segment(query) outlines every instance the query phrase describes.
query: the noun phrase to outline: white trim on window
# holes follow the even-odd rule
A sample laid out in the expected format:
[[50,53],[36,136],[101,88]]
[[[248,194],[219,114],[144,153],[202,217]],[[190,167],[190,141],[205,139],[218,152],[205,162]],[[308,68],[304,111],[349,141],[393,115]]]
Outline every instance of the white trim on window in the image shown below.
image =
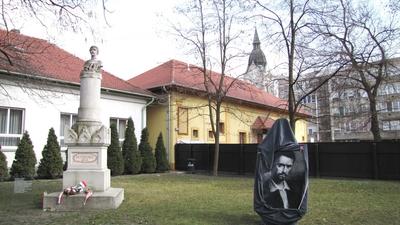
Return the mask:
[[[19,142],[22,137],[24,131],[25,121],[25,110],[20,108],[0,107],[0,144],[2,147],[2,151],[15,151]],[[15,119],[11,120],[11,118],[12,117]]]

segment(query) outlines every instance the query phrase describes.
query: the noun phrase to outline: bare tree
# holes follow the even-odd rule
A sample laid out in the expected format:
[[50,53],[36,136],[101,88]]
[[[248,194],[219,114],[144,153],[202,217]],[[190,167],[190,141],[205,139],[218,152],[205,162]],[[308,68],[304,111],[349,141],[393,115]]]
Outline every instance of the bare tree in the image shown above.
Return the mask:
[[251,0],[250,2],[255,4],[256,13],[255,18],[260,18],[262,22],[265,26],[268,33],[268,39],[272,41],[278,48],[278,50],[283,52],[285,60],[284,65],[287,72],[287,91],[289,118],[292,129],[295,133],[295,124],[297,120],[296,113],[302,108],[302,100],[314,92],[328,80],[325,80],[310,89],[304,90],[299,89],[301,86],[300,82],[306,75],[311,73],[316,75],[324,68],[331,66],[326,59],[322,60],[313,45],[315,38],[309,31],[308,24],[311,17],[315,10],[312,5],[313,1],[309,0],[296,1],[292,0],[284,0],[279,2],[273,1]]
[[362,89],[367,95],[369,103],[371,130],[375,141],[380,141],[381,137],[378,118],[377,101],[378,90],[388,77],[388,68],[391,58],[398,53],[398,43],[400,32],[399,18],[397,12],[389,9],[383,5],[379,6],[372,2],[363,2],[361,3],[349,0],[338,0],[340,1],[330,2],[325,5],[324,16],[320,16],[316,17],[317,22],[312,26],[314,32],[324,37],[324,45],[328,53],[343,61],[347,62],[349,66],[346,71],[341,73],[347,84],[355,88]]
[[[2,0],[0,6],[0,66],[2,70],[27,76],[7,76],[7,73],[3,74],[3,79],[0,83],[0,96],[10,99],[14,97],[7,90],[6,84],[19,87],[31,97],[38,97],[42,100],[48,101],[55,98],[52,92],[47,90],[51,82],[37,78],[42,78],[40,64],[31,64],[39,56],[47,57],[46,53],[55,47],[43,40],[32,38],[28,38],[20,34],[18,29],[25,24],[33,25],[38,24],[38,28],[41,29],[49,35],[53,32],[70,31],[93,34],[95,33],[94,20],[97,24],[101,16],[107,25],[107,15],[108,11],[106,7],[106,0],[26,0],[22,1],[8,0]],[[102,14],[100,17],[96,14]]]
[[[59,31],[71,30],[75,32],[83,32],[90,31],[90,33],[95,32],[93,28],[93,19],[98,20],[97,16],[98,12],[102,12],[105,23],[107,23],[106,15],[108,11],[106,7],[106,0],[80,0],[76,1],[72,0],[26,0],[22,1],[8,0],[1,0],[0,17],[0,27],[8,32],[18,30],[20,25],[27,22],[39,24],[45,29],[46,33],[49,28],[56,29]],[[13,58],[18,52],[18,48],[15,48],[15,43],[10,39],[9,35],[2,35],[0,41],[0,56],[8,61],[9,64],[13,65]],[[12,50],[17,52],[12,54]]]
[[[237,78],[227,77],[233,62],[236,58],[242,56],[241,50],[236,48],[243,32],[238,26],[241,24],[241,16],[242,12],[239,6],[240,1],[232,0],[214,0],[210,1],[200,0],[192,0],[189,4],[184,6],[179,9],[179,13],[187,19],[185,24],[174,23],[173,28],[174,32],[189,46],[192,51],[190,53],[194,55],[199,61],[201,65],[199,72],[203,78],[203,85],[205,92],[205,96],[208,102],[208,113],[212,131],[215,142],[215,149],[213,169],[213,175],[218,176],[220,129],[219,125],[221,120],[220,116],[222,109],[222,105],[231,87],[235,85]],[[212,71],[219,71],[219,74]]]

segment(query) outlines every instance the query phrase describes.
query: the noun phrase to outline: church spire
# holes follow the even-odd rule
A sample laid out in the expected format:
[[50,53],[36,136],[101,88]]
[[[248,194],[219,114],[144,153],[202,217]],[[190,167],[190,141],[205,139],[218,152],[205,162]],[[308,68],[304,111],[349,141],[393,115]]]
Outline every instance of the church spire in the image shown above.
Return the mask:
[[253,41],[253,48],[257,47],[255,46],[259,47],[261,42],[260,41],[258,35],[257,28],[255,28],[255,31]]
[[250,54],[249,58],[247,71],[249,71],[251,65],[253,64],[257,66],[258,67],[262,67],[262,69],[265,69],[266,65],[266,58],[263,52],[260,47],[261,42],[260,42],[258,34],[256,27],[255,30],[253,42],[253,49],[251,53]]

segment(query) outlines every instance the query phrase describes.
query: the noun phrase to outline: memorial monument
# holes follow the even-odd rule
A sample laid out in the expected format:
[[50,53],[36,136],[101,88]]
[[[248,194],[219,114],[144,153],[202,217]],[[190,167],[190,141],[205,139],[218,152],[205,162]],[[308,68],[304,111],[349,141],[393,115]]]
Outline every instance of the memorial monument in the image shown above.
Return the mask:
[[80,75],[80,103],[77,122],[69,129],[65,133],[65,143],[68,147],[67,161],[68,161],[67,169],[63,174],[63,190],[68,189],[83,181],[93,193],[84,206],[85,196],[82,192],[64,198],[61,204],[58,200],[59,193],[44,194],[43,205],[43,210],[70,211],[82,209],[117,209],[124,199],[124,190],[121,188],[110,188],[110,171],[107,167],[107,147],[110,143],[110,129],[101,123],[101,110],[100,103],[102,62],[96,58],[100,50],[95,46],[90,46],[91,59],[85,62]]
[[264,140],[259,145],[257,151],[256,171],[254,191],[254,209],[260,216],[264,225],[295,225],[307,211],[308,177],[308,154],[306,145],[299,145],[296,140],[288,122],[286,119],[277,119]]

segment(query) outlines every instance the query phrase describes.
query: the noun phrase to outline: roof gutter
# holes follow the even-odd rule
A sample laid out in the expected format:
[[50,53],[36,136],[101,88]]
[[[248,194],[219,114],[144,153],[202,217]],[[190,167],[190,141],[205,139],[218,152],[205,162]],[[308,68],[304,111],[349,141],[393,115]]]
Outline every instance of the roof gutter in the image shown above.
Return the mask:
[[[31,78],[51,81],[65,84],[74,85],[80,86],[80,83],[69,81],[45,77],[43,76],[33,75],[22,73],[9,71],[0,69],[0,73],[15,75]],[[143,94],[127,91],[116,89],[111,88],[101,87],[101,89],[106,90],[122,93],[126,94],[143,96],[144,97],[154,98],[154,96]]]
[[[141,114],[141,129],[142,131],[145,127],[144,122],[144,116],[146,108],[154,102],[156,98],[155,97],[151,97],[151,100],[146,104],[142,107]],[[147,121],[147,118],[146,119]]]

